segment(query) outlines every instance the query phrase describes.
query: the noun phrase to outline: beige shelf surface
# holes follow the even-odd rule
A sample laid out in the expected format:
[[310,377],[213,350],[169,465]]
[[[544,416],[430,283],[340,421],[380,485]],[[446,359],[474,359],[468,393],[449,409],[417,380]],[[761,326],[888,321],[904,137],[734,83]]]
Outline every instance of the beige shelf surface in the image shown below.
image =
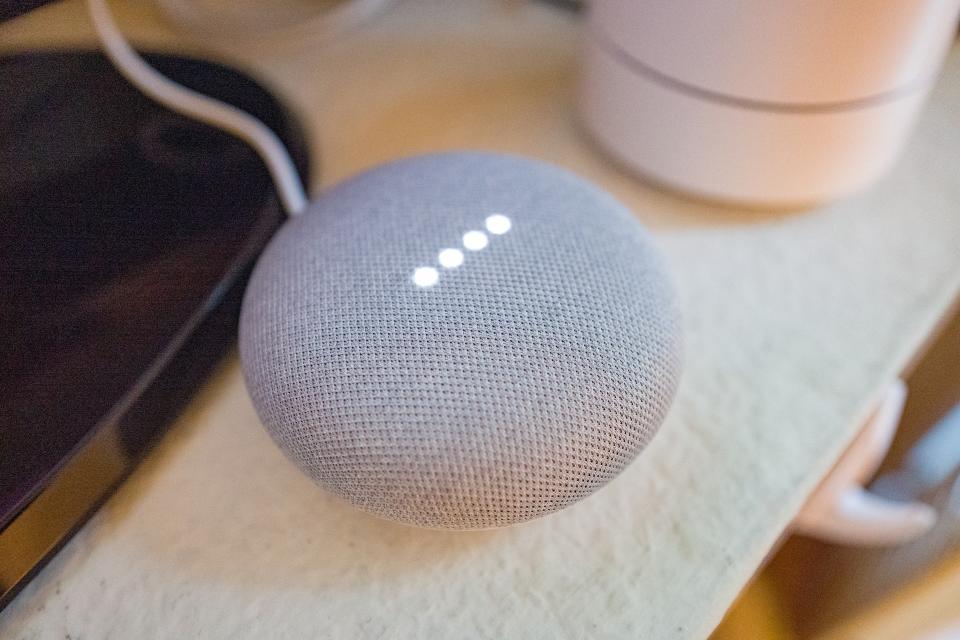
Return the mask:
[[[235,357],[228,360],[149,459],[0,617],[0,637],[136,638],[465,637],[512,638],[705,638],[763,559],[818,481],[850,441],[880,387],[903,367],[960,290],[960,50],[955,48],[910,146],[892,174],[868,193],[808,212],[757,212],[691,202],[646,186],[600,155],[577,125],[574,104],[579,22],[561,11],[530,3],[407,0],[365,28],[332,44],[302,47],[237,44],[213,54],[252,72],[282,94],[303,120],[319,158],[315,192],[366,167],[403,155],[452,148],[484,148],[525,154],[560,164],[611,190],[653,231],[673,271],[685,314],[686,370],[679,397],[660,435],[634,465],[608,487],[570,509],[528,524],[492,532],[456,533],[417,530],[374,519],[345,506],[312,485],[273,446],[249,404]],[[0,50],[92,42],[81,4],[69,0],[0,27]],[[136,41],[155,49],[196,51],[199,46],[174,33],[146,0],[125,3],[121,21]]]

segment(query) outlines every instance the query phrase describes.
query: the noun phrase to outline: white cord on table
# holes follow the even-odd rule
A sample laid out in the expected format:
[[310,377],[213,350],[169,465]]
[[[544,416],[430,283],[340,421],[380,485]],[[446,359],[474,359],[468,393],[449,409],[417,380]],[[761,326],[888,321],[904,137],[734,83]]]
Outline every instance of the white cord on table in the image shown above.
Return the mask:
[[252,146],[267,166],[285,210],[291,216],[301,213],[308,203],[304,188],[292,159],[279,138],[264,124],[249,114],[230,105],[180,85],[161,74],[151,66],[131,47],[117,27],[105,0],[87,0],[89,13],[107,57],[128,81],[149,97],[177,112],[233,134]]

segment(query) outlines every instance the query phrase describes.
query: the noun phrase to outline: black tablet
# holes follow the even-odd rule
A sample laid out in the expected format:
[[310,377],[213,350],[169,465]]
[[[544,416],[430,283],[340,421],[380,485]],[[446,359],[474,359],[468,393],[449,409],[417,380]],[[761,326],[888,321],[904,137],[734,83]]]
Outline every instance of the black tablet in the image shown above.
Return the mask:
[[[159,107],[126,83],[100,54],[86,52],[28,53],[0,60],[0,237],[0,605],[7,602],[32,574],[100,504],[168,425],[233,341],[242,288],[253,261],[283,218],[268,174],[255,153],[236,139]],[[178,57],[151,56],[151,62],[176,81],[244,108],[271,126],[291,150],[303,174],[307,167],[304,141],[290,116],[270,94],[242,74],[218,65]]]

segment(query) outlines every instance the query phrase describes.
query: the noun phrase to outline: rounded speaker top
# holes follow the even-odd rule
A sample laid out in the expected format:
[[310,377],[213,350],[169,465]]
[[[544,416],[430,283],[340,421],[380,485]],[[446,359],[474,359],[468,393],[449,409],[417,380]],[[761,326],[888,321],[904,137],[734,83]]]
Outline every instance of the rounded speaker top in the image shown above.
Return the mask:
[[273,438],[292,460],[323,487],[367,512],[413,525],[440,528],[475,529],[503,526],[551,513],[589,495],[623,470],[651,439],[665,416],[678,382],[681,350],[678,315],[670,284],[648,235],[617,200],[564,170],[528,159],[485,153],[444,153],[402,160],[370,170],[334,188],[277,232],[251,277],[241,316],[240,351],[247,384],[256,409]]

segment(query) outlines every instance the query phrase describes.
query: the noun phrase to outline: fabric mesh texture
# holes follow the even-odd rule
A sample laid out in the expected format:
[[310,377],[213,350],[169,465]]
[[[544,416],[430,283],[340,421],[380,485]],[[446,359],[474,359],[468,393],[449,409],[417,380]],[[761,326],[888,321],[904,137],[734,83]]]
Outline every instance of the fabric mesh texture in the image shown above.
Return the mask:
[[[275,441],[302,470],[331,492],[369,513],[409,524],[435,528],[477,529],[504,526],[553,512],[591,494],[621,472],[653,437],[668,409],[678,381],[681,351],[678,315],[671,288],[649,237],[627,211],[610,196],[557,167],[515,157],[483,153],[446,153],[413,158],[378,167],[332,189],[279,231],[258,263],[248,288],[241,318],[240,349],[246,381],[256,409]],[[483,231],[486,217],[498,213],[510,217],[512,228],[478,252],[464,249],[461,236],[469,230]],[[459,268],[443,269],[436,258],[444,248],[461,248],[466,258]],[[413,284],[414,269],[433,266],[440,274],[436,285],[424,288]]]

